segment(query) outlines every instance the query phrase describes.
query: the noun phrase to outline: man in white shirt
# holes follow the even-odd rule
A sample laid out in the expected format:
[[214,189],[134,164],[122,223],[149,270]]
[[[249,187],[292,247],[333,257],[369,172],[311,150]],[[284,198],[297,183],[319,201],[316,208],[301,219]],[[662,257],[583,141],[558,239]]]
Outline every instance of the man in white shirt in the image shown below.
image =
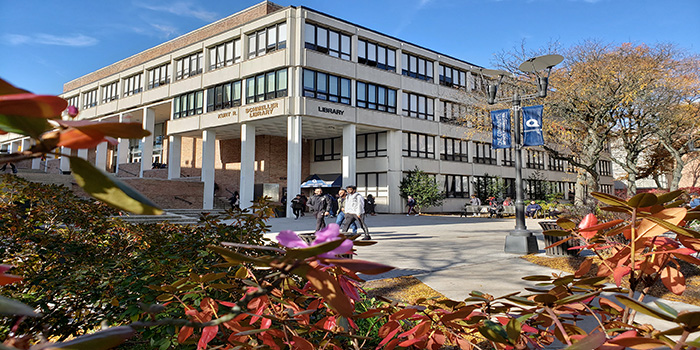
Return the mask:
[[350,185],[346,187],[347,191],[347,196],[345,200],[345,218],[342,227],[341,232],[346,233],[350,225],[356,221],[358,221],[364,232],[363,240],[370,240],[371,237],[362,217],[364,213],[364,207],[365,201],[361,194],[356,192],[356,186]]

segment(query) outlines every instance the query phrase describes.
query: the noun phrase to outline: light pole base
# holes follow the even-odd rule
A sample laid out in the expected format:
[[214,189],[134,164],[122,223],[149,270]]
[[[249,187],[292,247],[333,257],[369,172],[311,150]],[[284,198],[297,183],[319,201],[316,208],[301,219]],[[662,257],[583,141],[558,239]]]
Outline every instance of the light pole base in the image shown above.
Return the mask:
[[537,242],[537,238],[529,232],[525,230],[517,230],[511,231],[507,237],[506,235],[505,248],[505,252],[507,253],[523,255],[532,254],[539,252],[539,250]]

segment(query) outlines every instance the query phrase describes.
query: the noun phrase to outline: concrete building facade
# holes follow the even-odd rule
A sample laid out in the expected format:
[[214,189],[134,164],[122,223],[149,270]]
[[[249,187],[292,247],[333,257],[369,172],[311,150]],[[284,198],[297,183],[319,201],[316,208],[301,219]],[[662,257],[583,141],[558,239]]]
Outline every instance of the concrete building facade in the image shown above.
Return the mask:
[[[80,119],[139,122],[153,134],[141,140],[120,139],[117,146],[101,144],[94,149],[77,152],[100,168],[123,177],[161,179],[149,192],[164,193],[156,202],[166,207],[189,206],[211,209],[217,202],[237,190],[244,206],[263,193],[278,202],[288,192],[287,202],[303,190],[302,183],[313,175],[339,185],[357,184],[360,194],[375,196],[378,212],[399,213],[405,209],[397,187],[407,171],[417,168],[433,175],[448,195],[443,205],[430,211],[459,211],[471,193],[479,193],[484,184],[499,176],[509,189],[502,195],[514,197],[513,150],[493,150],[489,135],[474,132],[458,118],[467,112],[466,97],[481,88],[481,77],[474,73],[477,66],[304,7],[282,7],[270,2],[264,2],[65,84],[62,96],[80,109]],[[569,197],[575,186],[576,174],[566,163],[552,159],[536,147],[523,150],[526,197],[532,197],[544,181]],[[33,161],[30,167],[59,171],[69,171],[66,160]],[[172,199],[190,182],[202,190],[200,199]],[[612,193],[612,172],[602,172],[601,190]],[[2,145],[12,151],[28,141],[8,136]],[[600,167],[610,169],[608,161]]]

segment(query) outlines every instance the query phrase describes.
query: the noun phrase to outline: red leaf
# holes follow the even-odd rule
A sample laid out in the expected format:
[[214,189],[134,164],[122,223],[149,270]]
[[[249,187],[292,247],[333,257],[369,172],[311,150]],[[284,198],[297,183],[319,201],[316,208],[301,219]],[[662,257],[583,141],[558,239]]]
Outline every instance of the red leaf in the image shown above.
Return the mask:
[[85,120],[74,121],[68,120],[57,121],[60,125],[86,131],[94,131],[102,133],[103,135],[118,138],[141,138],[150,135],[150,131],[144,130],[141,123],[98,122]]
[[415,314],[417,311],[416,309],[408,308],[409,309],[404,309],[393,314],[389,318],[391,321],[400,320],[407,318]]
[[421,337],[419,338],[415,338],[406,340],[398,344],[400,346],[404,347],[408,347],[415,344],[425,340],[425,337]]
[[193,328],[191,327],[183,326],[180,331],[178,335],[178,343],[182,343],[188,339],[193,333]]
[[666,287],[673,293],[677,295],[682,294],[685,289],[685,279],[682,273],[678,270],[670,266],[665,266],[661,271],[661,280]]
[[614,269],[613,274],[613,275],[615,282],[618,287],[620,286],[622,281],[622,277],[623,277],[631,272],[631,268],[628,266],[619,266]]
[[105,141],[105,135],[99,131],[91,130],[86,130],[86,131],[75,129],[68,129],[60,133],[58,145],[59,146],[67,147],[73,149],[77,149],[92,148]]
[[580,265],[579,269],[576,271],[574,276],[577,278],[580,278],[585,275],[589,272],[592,265],[592,259],[585,259]]
[[594,226],[597,224],[597,219],[595,215],[591,213],[588,213],[580,223],[578,227],[583,230],[584,229]]
[[208,343],[215,338],[216,335],[218,331],[218,324],[217,326],[213,326],[205,327],[202,332],[202,335],[198,343],[198,345],[197,350],[204,349],[206,348]]
[[0,114],[6,115],[41,118],[59,118],[61,114],[67,107],[67,101],[60,97],[48,95],[38,95],[30,93],[18,93],[20,94],[0,95]]
[[357,273],[361,273],[371,275],[387,272],[394,269],[394,267],[378,263],[368,261],[353,259],[325,259],[328,263],[342,267]]
[[297,336],[293,336],[292,339],[292,348],[294,349],[309,350],[314,350],[314,345],[305,339]]
[[331,307],[342,316],[348,317],[353,314],[354,308],[349,299],[342,293],[342,289],[339,285],[336,279],[326,272],[318,269],[311,268],[306,271],[306,277],[313,286],[324,298]]
[[261,323],[260,329],[269,329],[272,323],[272,320],[268,318],[262,318]]

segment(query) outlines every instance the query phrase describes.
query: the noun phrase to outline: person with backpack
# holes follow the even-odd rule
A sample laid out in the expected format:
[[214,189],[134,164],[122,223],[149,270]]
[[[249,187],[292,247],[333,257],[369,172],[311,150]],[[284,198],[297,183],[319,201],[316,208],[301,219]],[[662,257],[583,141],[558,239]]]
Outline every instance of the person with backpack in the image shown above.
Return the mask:
[[410,195],[408,195],[407,200],[407,207],[409,208],[407,213],[406,216],[410,216],[411,212],[412,212],[416,215],[414,216],[419,216],[419,214],[416,210],[415,208],[417,205],[417,201]]
[[346,187],[347,195],[345,202],[345,219],[340,232],[346,233],[351,225],[357,221],[364,232],[364,236],[361,240],[371,240],[371,236],[369,235],[369,231],[364,221],[364,209],[365,201],[362,195],[356,192],[356,186],[350,185]]
[[314,213],[316,220],[316,225],[315,232],[316,232],[326,227],[325,216],[329,215],[331,208],[331,204],[327,196],[323,194],[322,188],[316,188],[314,191],[314,195],[310,198],[307,204],[311,209]]
[[301,198],[301,194],[297,194],[291,201],[291,207],[295,216],[295,220],[297,220],[301,214],[303,210],[304,207]]

